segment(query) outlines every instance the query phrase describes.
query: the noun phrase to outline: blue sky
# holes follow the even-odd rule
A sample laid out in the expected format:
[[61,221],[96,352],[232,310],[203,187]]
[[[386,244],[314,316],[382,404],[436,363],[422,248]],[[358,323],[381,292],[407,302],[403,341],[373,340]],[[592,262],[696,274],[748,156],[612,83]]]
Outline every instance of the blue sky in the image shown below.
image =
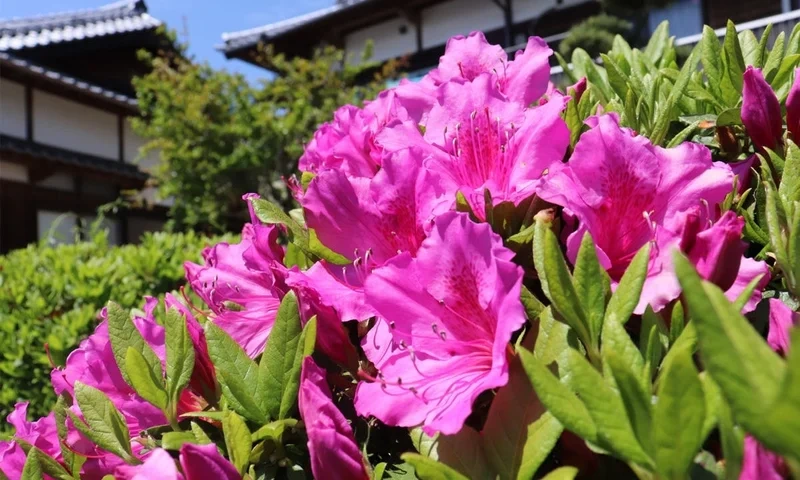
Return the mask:
[[[191,53],[201,60],[206,60],[215,67],[224,68],[245,74],[251,81],[266,78],[266,72],[239,60],[226,60],[222,54],[214,49],[215,45],[221,42],[221,33],[240,30],[267,24],[329,6],[335,0],[146,0],[151,15],[165,22],[173,29],[181,33],[183,29],[183,16],[188,26],[188,41]],[[24,1],[0,0],[0,18],[6,18],[43,14],[98,7],[114,0],[30,0]],[[187,41],[185,37],[179,36],[182,41]]]

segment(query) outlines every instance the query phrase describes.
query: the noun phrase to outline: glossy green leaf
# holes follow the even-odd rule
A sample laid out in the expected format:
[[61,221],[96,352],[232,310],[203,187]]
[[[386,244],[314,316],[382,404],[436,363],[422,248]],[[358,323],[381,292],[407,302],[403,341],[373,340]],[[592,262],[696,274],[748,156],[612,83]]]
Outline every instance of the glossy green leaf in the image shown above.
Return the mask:
[[132,454],[129,431],[125,419],[108,398],[101,391],[80,382],[75,382],[75,398],[85,421],[68,409],[67,414],[74,425],[80,432],[98,446],[118,456],[130,464],[141,463]]
[[701,437],[706,438],[717,425],[719,421],[720,412],[723,401],[721,394],[718,387],[706,372],[701,372],[699,377],[702,385],[705,401],[705,418],[703,424]]
[[186,325],[186,320],[177,309],[170,308],[167,313],[165,325],[166,360],[166,372],[167,392],[171,405],[176,405],[181,392],[189,382],[194,367],[195,359],[194,347]]
[[126,365],[128,369],[129,382],[136,392],[145,400],[162,410],[166,410],[168,400],[160,370],[157,373],[152,371],[141,353],[129,346],[125,358]]
[[578,475],[579,471],[577,468],[569,466],[560,467],[550,472],[541,479],[543,480],[572,480]]
[[45,453],[41,450],[28,442],[19,438],[15,438],[14,440],[23,450],[26,454],[28,458],[33,457],[37,460],[44,474],[50,477],[62,480],[72,480],[73,476],[58,462],[53,458]]
[[719,87],[723,76],[722,69],[721,50],[720,43],[713,29],[707,25],[703,27],[702,38],[700,44],[701,56],[704,72],[708,79],[710,87],[719,97]]
[[550,370],[532,354],[521,348],[518,353],[526,373],[538,397],[548,410],[569,430],[590,442],[597,443],[597,428],[586,406],[567,386],[560,382]]
[[124,379],[130,384],[129,372],[125,361],[128,349],[132,348],[141,354],[144,359],[148,369],[153,372],[161,368],[161,363],[155,353],[142,336],[140,332],[133,322],[129,313],[113,302],[108,302],[107,307],[108,326],[109,338],[117,365]]
[[297,299],[294,293],[290,291],[284,297],[280,304],[277,315],[258,368],[258,377],[257,396],[262,408],[271,419],[284,419],[295,405],[299,386],[299,378],[305,344],[301,340],[303,331],[299,314]]
[[523,451],[522,462],[517,476],[517,480],[526,480],[534,477],[540,467],[555,446],[564,429],[560,422],[549,412],[545,412],[542,416],[533,423],[528,426],[527,437]]
[[173,431],[164,433],[161,439],[161,447],[167,450],[178,451],[185,444],[196,444],[196,435],[192,432],[177,432]]
[[573,276],[575,290],[580,301],[587,318],[591,340],[596,346],[602,328],[603,320],[605,314],[606,300],[610,293],[610,282],[608,276],[599,262],[593,240],[587,231],[582,239],[576,260]]
[[614,316],[606,321],[603,327],[602,348],[603,355],[612,353],[621,359],[630,369],[635,378],[637,378],[641,386],[644,388],[649,384],[644,368],[644,360],[638,348],[625,329]]
[[689,471],[694,458],[704,441],[703,428],[705,417],[705,394],[697,372],[689,355],[678,355],[662,375],[657,393],[658,398],[653,413],[653,436],[655,451],[656,469],[666,478],[685,478]]
[[521,289],[521,301],[525,309],[526,315],[529,321],[535,321],[546,307],[523,285]]
[[608,304],[606,310],[605,321],[615,320],[624,325],[628,320],[639,302],[644,282],[646,278],[648,265],[650,257],[650,245],[647,244],[639,250],[626,270]]
[[267,423],[267,416],[257,401],[258,366],[229,335],[212,322],[208,322],[205,327],[207,344],[210,356],[213,360],[216,373],[221,389],[231,408],[246,418],[256,422]]
[[42,480],[43,476],[42,468],[37,451],[35,450],[27,456],[21,473],[20,480]]
[[664,55],[664,53],[668,46],[669,34],[669,22],[665,20],[660,23],[653,32],[643,52],[647,59],[654,64]]
[[737,93],[737,95],[741,95],[743,80],[743,74],[745,70],[745,65],[741,47],[734,23],[729,19],[727,23],[725,38],[723,44],[723,57],[725,61],[725,65],[730,81]]
[[547,307],[539,317],[538,333],[536,337],[535,347],[533,351],[536,358],[545,365],[548,365],[554,361],[569,347],[568,340],[569,327],[565,324],[556,320],[552,313],[551,307]]
[[454,469],[448,466],[438,462],[428,457],[412,453],[406,453],[401,456],[402,459],[410,464],[414,467],[416,474],[420,480],[470,480]]
[[652,464],[652,460],[641,447],[635,435],[629,420],[625,415],[619,415],[626,409],[618,393],[611,388],[600,374],[587,361],[580,353],[571,349],[565,354],[565,366],[571,373],[569,384],[581,399],[588,409],[589,413],[597,427],[598,445],[613,452],[620,458],[646,467]]
[[651,455],[653,451],[652,433],[653,415],[651,404],[652,392],[643,386],[639,372],[634,371],[623,356],[617,354],[612,350],[603,353],[604,358],[608,363],[624,405],[626,413],[640,446]]
[[543,222],[537,222],[534,244],[534,261],[541,280],[543,290],[552,303],[552,307],[560,313],[568,324],[574,329],[580,338],[587,346],[592,344],[588,321],[580,300],[573,284],[572,278],[562,254],[558,240],[547,224]]
[[780,66],[783,59],[785,40],[785,32],[780,32],[774,41],[773,46],[766,58],[762,72],[766,81],[771,83]]
[[250,451],[252,447],[252,443],[251,434],[244,420],[234,412],[229,411],[223,420],[222,425],[225,444],[229,459],[242,476],[246,472],[249,461]]

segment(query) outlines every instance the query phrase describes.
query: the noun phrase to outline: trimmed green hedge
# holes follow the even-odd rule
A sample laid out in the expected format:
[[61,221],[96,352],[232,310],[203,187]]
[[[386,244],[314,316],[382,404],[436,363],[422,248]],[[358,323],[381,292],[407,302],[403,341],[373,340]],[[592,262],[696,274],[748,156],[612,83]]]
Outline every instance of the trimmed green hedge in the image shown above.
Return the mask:
[[50,246],[43,244],[34,244],[0,257],[0,419],[5,419],[17,401],[30,400],[29,419],[45,414],[50,410],[55,399],[50,382],[51,364],[44,347],[48,345],[53,363],[63,364],[69,352],[94,329],[98,312],[110,298],[127,308],[141,308],[144,295],[161,295],[177,288],[184,283],[183,261],[189,260],[199,261],[202,248],[219,240],[192,233],[180,234],[157,233],[145,235],[139,245],[109,246],[105,233],[99,233],[90,241],[69,245]]

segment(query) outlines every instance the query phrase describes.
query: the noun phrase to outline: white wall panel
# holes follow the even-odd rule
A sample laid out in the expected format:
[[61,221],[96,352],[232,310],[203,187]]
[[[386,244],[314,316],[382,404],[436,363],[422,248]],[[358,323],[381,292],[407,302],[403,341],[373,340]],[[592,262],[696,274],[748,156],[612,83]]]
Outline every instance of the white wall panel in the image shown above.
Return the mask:
[[4,79],[0,79],[0,133],[6,134],[20,138],[26,138],[25,94],[25,89],[24,85]]
[[33,91],[33,118],[34,140],[40,143],[106,158],[113,160],[118,160],[117,116],[111,113],[74,102],[62,97],[54,95],[38,90]]
[[28,170],[26,166],[9,162],[0,161],[0,178],[27,184],[29,180]]
[[[381,61],[416,52],[416,27],[406,20],[398,17],[345,35],[345,50],[348,56],[348,61],[352,63],[358,63],[368,41],[372,39],[373,47],[371,61]],[[405,33],[400,32],[404,29]]]
[[429,48],[444,44],[451,37],[455,35],[466,35],[473,31],[480,30],[486,31],[502,27],[504,23],[503,13],[499,7],[490,0],[451,0],[451,1],[432,6],[422,11],[423,39],[423,48]]

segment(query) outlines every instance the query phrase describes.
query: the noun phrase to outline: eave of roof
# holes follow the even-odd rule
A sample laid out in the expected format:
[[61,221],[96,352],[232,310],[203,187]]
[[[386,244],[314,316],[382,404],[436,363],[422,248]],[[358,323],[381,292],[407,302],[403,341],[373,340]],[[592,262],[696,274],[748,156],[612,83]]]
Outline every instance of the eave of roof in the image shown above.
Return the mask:
[[19,154],[41,158],[72,167],[85,168],[134,180],[144,182],[149,178],[148,174],[142,171],[135,165],[60,148],[49,146],[3,134],[0,134],[0,151],[9,151]]
[[123,0],[94,9],[52,14],[30,17],[0,20],[0,51],[9,51],[20,50],[117,34],[158,28],[163,23],[149,15],[144,0]]
[[223,33],[222,37],[223,43],[215,46],[217,50],[227,54],[233,51],[254,46],[263,41],[268,41],[274,38],[311,25],[335,15],[347,13],[348,10],[377,1],[375,0],[348,0],[323,9],[262,26],[239,31]]
[[111,103],[130,111],[138,111],[137,100],[133,98],[75,78],[16,57],[0,51],[0,67],[21,72],[25,76],[29,76],[71,90],[93,97],[98,100]]

